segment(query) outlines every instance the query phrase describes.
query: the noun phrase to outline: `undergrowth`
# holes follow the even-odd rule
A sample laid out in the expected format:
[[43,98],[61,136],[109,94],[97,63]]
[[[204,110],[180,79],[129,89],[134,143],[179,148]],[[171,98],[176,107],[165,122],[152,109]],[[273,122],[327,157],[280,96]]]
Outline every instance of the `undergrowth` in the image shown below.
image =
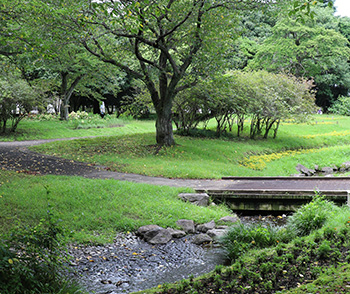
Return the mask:
[[[60,220],[55,216],[48,201],[46,218],[41,219],[35,226],[28,226],[19,222],[9,233],[1,235],[0,244],[0,294],[22,294],[45,293],[83,293],[78,285],[73,281],[66,278],[67,269],[64,264],[68,261],[64,254],[65,248],[65,237],[66,231],[60,224]],[[46,191],[48,196],[49,190]]]

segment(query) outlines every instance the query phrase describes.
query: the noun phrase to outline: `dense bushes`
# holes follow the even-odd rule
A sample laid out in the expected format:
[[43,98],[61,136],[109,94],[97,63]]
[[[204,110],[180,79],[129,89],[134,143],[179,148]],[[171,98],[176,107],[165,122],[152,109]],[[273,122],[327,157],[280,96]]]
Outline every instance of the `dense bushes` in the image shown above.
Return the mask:
[[273,136],[276,137],[280,121],[288,119],[297,120],[305,119],[308,115],[314,111],[314,94],[311,90],[313,86],[312,81],[308,81],[283,74],[273,74],[265,71],[249,72],[234,71],[211,80],[201,81],[198,85],[179,94],[174,101],[175,122],[178,129],[185,133],[198,126],[199,122],[206,122],[210,119],[215,119],[217,124],[216,133],[219,135],[226,131],[232,131],[233,125],[237,123],[237,134],[239,137],[244,128],[244,124],[250,117],[250,137],[253,138],[261,134],[265,139],[273,129]]
[[335,114],[340,115],[350,116],[350,97],[340,96],[333,104],[328,110],[330,112]]

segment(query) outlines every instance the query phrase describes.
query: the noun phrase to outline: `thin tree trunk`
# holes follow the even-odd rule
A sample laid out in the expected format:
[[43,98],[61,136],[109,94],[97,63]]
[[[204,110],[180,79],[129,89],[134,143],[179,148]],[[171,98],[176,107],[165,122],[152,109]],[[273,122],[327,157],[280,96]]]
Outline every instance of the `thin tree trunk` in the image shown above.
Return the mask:
[[69,73],[65,72],[62,72],[61,75],[62,82],[61,87],[61,100],[60,115],[60,119],[63,120],[68,120],[69,110],[69,104],[71,96],[75,88],[81,79],[83,78],[84,74],[81,75],[75,78],[75,79],[69,88],[68,90],[68,77]]

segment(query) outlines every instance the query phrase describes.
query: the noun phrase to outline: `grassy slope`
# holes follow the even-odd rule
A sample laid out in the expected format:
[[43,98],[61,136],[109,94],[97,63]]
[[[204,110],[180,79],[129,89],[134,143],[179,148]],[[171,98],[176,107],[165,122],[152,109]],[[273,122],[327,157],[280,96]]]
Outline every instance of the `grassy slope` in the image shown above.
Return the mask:
[[[31,176],[2,171],[0,175],[0,232],[4,233],[18,221],[26,225],[36,223],[45,216],[49,203],[57,217],[63,220],[63,225],[73,232],[72,240],[79,242],[104,242],[112,240],[116,231],[132,231],[143,225],[150,224],[156,224],[166,227],[176,227],[175,221],[182,218],[191,219],[198,223],[203,223],[230,214],[227,209],[221,206],[207,208],[195,206],[185,203],[177,198],[177,193],[191,190],[131,183],[111,180],[92,180],[79,177],[45,176]],[[45,186],[50,191],[48,197]]]
[[187,178],[220,178],[224,176],[287,176],[296,172],[295,167],[299,162],[311,168],[315,165],[323,166],[338,165],[350,159],[350,150],[347,146],[350,142],[350,118],[342,117],[319,116],[323,121],[315,121],[310,124],[286,124],[281,126],[277,139],[255,140],[234,137],[219,139],[183,137],[176,136],[177,145],[159,150],[155,145],[155,138],[154,133],[147,133],[127,135],[121,132],[111,137],[80,140],[73,142],[58,142],[32,147],[35,151],[62,156],[68,158],[88,162],[93,162],[107,166],[112,170],[156,176]]

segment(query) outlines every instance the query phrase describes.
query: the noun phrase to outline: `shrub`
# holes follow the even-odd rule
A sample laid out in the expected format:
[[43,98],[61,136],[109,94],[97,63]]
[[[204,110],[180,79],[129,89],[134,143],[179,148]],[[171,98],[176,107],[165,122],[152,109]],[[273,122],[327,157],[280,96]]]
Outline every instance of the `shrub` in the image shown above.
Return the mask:
[[311,202],[305,205],[300,208],[288,219],[287,224],[287,230],[291,232],[296,236],[304,236],[309,234],[313,231],[321,228],[328,218],[339,208],[334,204],[323,197],[319,195],[316,195]]
[[226,249],[228,258],[232,261],[236,259],[245,252],[250,249],[255,248],[263,248],[272,246],[278,244],[279,240],[279,228],[274,226],[264,226],[261,224],[244,224],[240,223],[232,226],[230,228],[226,235],[221,239],[221,241],[225,249]]
[[[6,133],[7,131],[14,132],[16,131],[18,125],[22,119],[24,119],[34,106],[38,106],[40,104],[37,90],[29,85],[26,81],[14,75],[9,75],[3,74],[0,78],[0,133]],[[7,123],[10,122],[11,126]]]
[[328,110],[330,112],[335,114],[342,115],[350,116],[350,97],[343,96],[339,96],[338,98],[332,105]]
[[324,240],[320,245],[317,252],[319,257],[322,259],[328,258],[332,251],[332,249],[328,240]]

